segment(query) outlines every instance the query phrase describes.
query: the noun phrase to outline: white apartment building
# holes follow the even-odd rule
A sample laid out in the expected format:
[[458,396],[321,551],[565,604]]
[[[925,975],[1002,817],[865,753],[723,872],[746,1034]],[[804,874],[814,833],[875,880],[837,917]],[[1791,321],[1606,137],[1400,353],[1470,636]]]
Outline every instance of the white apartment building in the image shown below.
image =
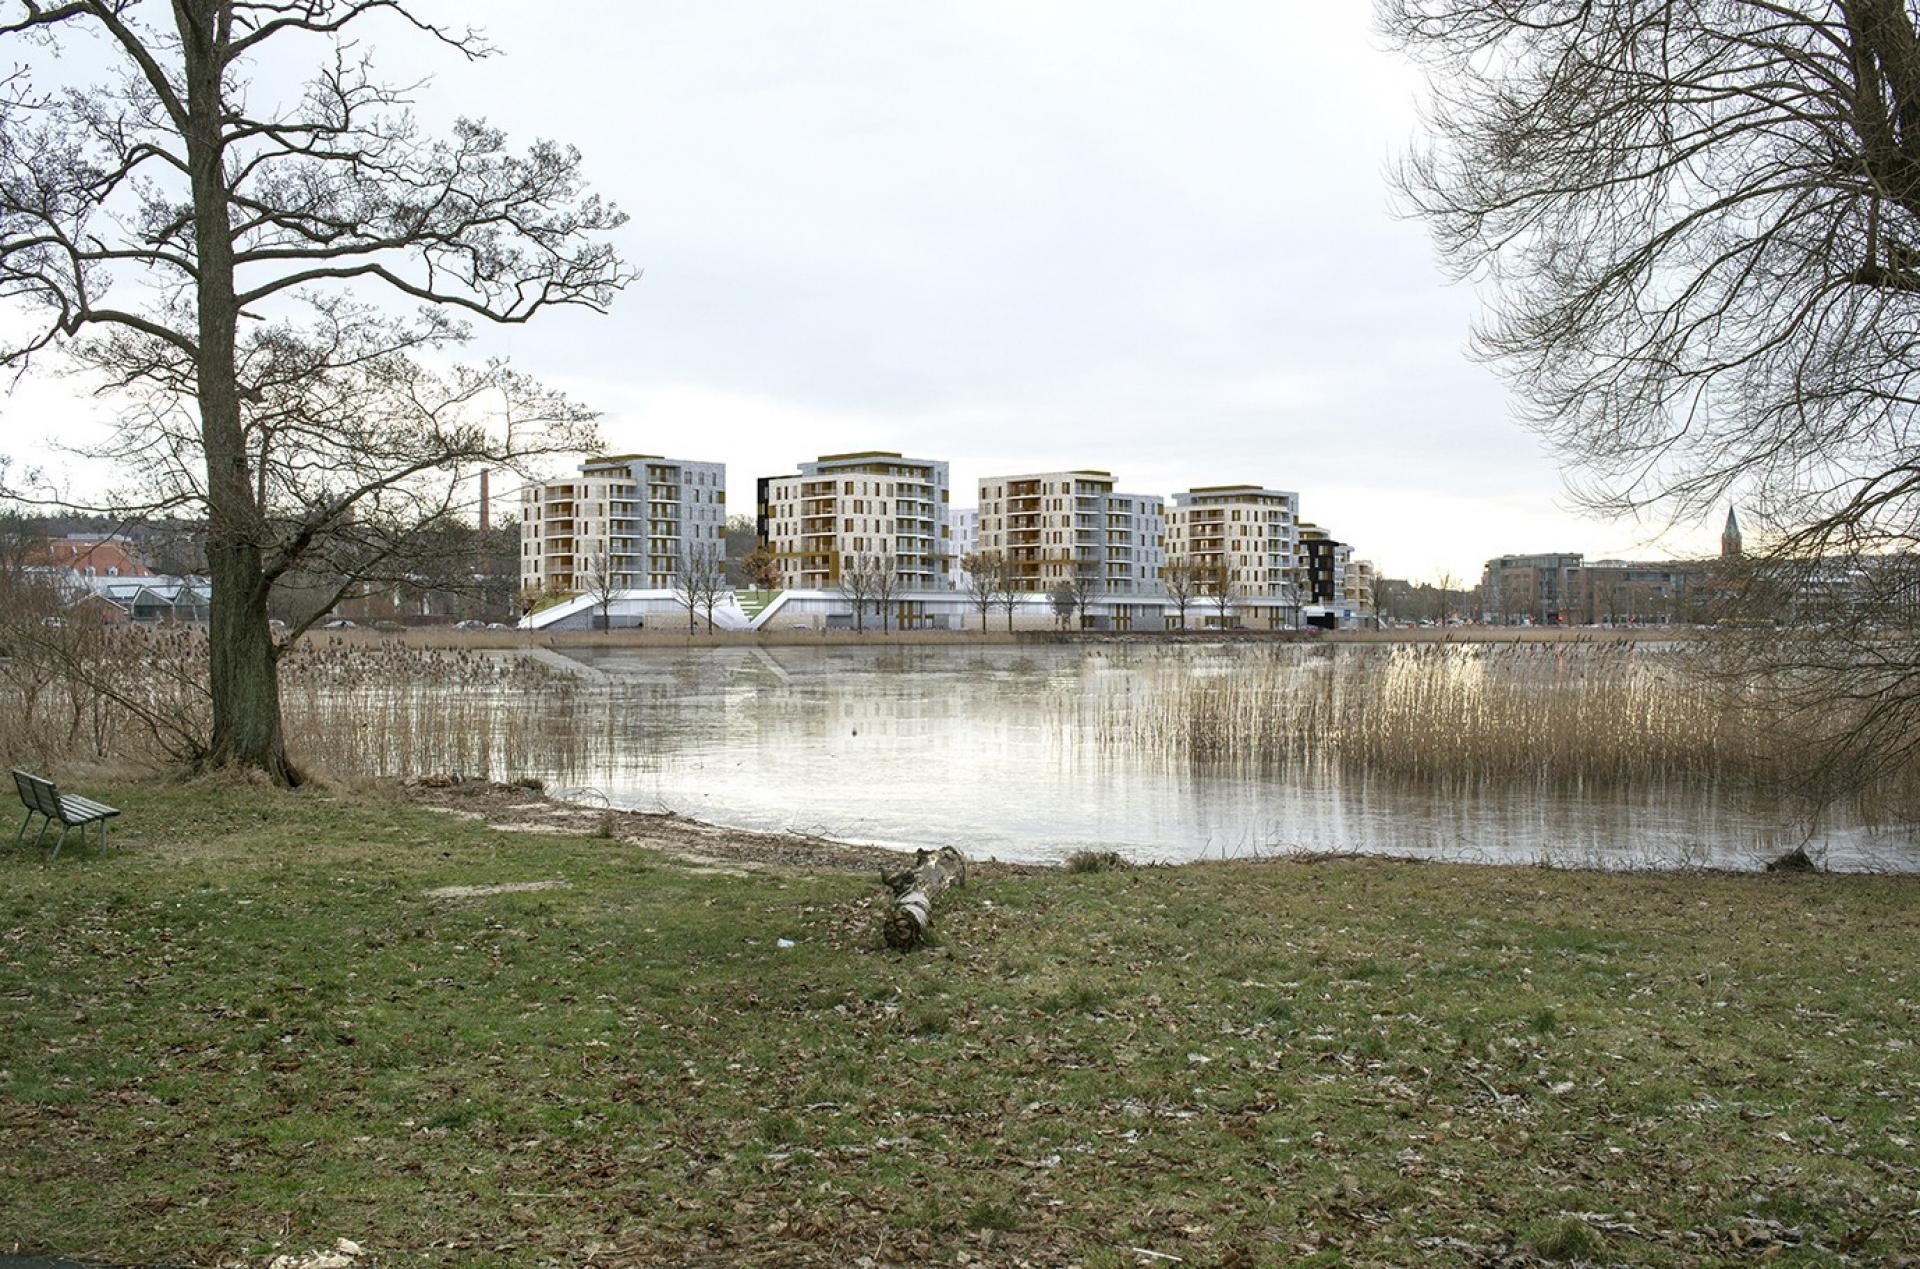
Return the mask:
[[1103,470],[1083,470],[987,477],[979,481],[979,550],[1007,559],[1021,591],[1040,593],[1077,580],[1090,584],[1095,595],[1159,595],[1165,555],[1165,505],[1158,495],[1115,493],[1113,476]]
[[1344,571],[1343,594],[1345,605],[1353,614],[1355,625],[1373,625],[1376,616],[1374,586],[1376,578],[1375,568],[1372,562],[1367,560],[1349,560]]
[[822,456],[799,465],[798,474],[759,479],[757,504],[759,541],[779,562],[785,587],[826,590],[839,585],[844,562],[890,557],[903,590],[939,591],[953,589],[953,554],[948,463],[907,457],[888,450]]
[[725,466],[721,463],[671,459],[650,455],[621,455],[589,459],[576,475],[530,485],[521,491],[521,576],[523,588],[546,593],[580,592],[608,581],[621,590],[657,590],[671,587],[681,564],[697,546],[725,553]]
[[956,558],[963,558],[979,550],[979,536],[980,514],[978,508],[952,509],[950,513],[953,549]]
[[[1167,564],[1195,569],[1200,595],[1190,613],[1199,613],[1206,624],[1262,624],[1276,629],[1296,624],[1301,606],[1298,494],[1252,485],[1197,487],[1174,495],[1166,533]],[[1228,612],[1222,615],[1216,596],[1222,593],[1229,599]]]
[[967,559],[979,549],[979,512],[977,508],[951,509],[950,516],[954,560],[953,567],[953,584],[956,589],[966,589],[971,583],[971,575],[966,566]]

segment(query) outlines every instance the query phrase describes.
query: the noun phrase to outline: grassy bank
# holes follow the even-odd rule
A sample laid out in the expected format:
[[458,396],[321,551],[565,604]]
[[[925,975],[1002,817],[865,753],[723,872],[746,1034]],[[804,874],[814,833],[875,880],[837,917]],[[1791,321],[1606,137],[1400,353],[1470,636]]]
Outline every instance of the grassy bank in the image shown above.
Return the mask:
[[[1471,1263],[1496,1255],[1704,1264],[1780,1249],[1786,1263],[1920,1256],[1920,882],[1839,877],[1623,876],[1347,861],[985,876],[939,913],[940,946],[903,960],[878,948],[876,886],[862,873],[735,869],[675,860],[633,840],[519,831],[371,797],[152,784],[88,790],[127,807],[121,852],[97,859],[0,852],[0,1247],[203,1264],[357,1240],[384,1264],[941,1263],[1133,1265],[1145,1249],[1204,1265],[1307,1262]],[[556,888],[452,898],[432,889],[540,881]]]

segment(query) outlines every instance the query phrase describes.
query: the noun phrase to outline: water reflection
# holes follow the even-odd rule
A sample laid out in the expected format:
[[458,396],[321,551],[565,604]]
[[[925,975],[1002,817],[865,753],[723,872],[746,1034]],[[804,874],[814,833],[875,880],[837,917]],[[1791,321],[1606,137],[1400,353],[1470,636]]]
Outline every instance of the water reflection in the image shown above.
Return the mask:
[[[1383,852],[1433,858],[1613,866],[1754,866],[1799,844],[1807,828],[1780,809],[1687,788],[1580,794],[1397,784],[1306,759],[1280,771],[1195,765],[1174,752],[1112,744],[1110,716],[1092,719],[1082,705],[1097,692],[1144,692],[1170,650],[1146,644],[976,649],[931,646],[726,648],[683,652],[584,650],[574,654],[599,684],[581,701],[583,731],[596,738],[567,768],[541,772],[557,785],[597,789],[618,805],[672,810],[723,825],[905,846],[952,844],[977,856],[1051,862],[1083,849],[1113,850],[1140,861],[1178,861],[1287,852]],[[1812,839],[1834,868],[1909,869],[1920,866],[1920,849],[1905,829],[1830,822]],[[1232,674],[1236,649],[1178,649],[1197,672]],[[1338,647],[1301,652],[1303,661],[1348,655]]]

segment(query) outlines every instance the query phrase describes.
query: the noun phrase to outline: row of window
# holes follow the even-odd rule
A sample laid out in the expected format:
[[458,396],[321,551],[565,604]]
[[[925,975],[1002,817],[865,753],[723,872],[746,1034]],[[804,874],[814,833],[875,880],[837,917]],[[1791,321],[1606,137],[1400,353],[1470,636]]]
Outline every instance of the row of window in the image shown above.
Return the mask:
[[[841,496],[854,496],[904,497],[931,500],[929,482],[907,482],[847,479],[839,482]],[[807,491],[803,493],[801,485],[816,485],[823,482],[811,478],[801,477],[778,480],[770,483],[768,489],[772,497],[785,498],[825,496],[817,492]],[[939,502],[948,502],[948,491],[943,487],[939,491]]]
[[[935,536],[923,533],[909,526],[926,523],[918,520],[896,521],[890,517],[843,517],[838,532],[849,534],[858,532],[890,534],[899,533],[914,537]],[[820,535],[822,531],[813,526],[803,526],[799,520],[773,520],[769,526],[769,536],[775,539]],[[951,539],[951,526],[941,525],[938,536],[943,539]],[[830,525],[826,532],[833,532]]]
[[[1170,518],[1173,523],[1186,523],[1190,521],[1218,521],[1223,518],[1220,514],[1222,507],[1177,509],[1172,512]],[[1248,510],[1244,518],[1247,522],[1266,522],[1286,524],[1291,522],[1290,512],[1278,510]],[[1225,519],[1234,522],[1243,521],[1242,508],[1229,508]]]

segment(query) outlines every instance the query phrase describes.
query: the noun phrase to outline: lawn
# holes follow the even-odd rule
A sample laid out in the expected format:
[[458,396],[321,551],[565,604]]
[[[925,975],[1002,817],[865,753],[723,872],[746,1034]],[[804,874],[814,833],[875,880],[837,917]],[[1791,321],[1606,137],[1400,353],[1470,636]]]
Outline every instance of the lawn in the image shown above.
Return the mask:
[[[1479,1263],[1496,1257],[1695,1265],[1775,1253],[1783,1264],[1920,1257],[1920,881],[1818,876],[1635,876],[1352,860],[983,876],[941,908],[938,945],[903,958],[879,946],[879,888],[868,875],[698,868],[623,839],[506,831],[376,794],[282,793],[225,782],[90,788],[128,810],[112,854],[0,853],[0,1248],[174,1264],[248,1263],[355,1239],[373,1264],[1039,1264]],[[559,887],[453,898],[430,889],[538,881]]]

